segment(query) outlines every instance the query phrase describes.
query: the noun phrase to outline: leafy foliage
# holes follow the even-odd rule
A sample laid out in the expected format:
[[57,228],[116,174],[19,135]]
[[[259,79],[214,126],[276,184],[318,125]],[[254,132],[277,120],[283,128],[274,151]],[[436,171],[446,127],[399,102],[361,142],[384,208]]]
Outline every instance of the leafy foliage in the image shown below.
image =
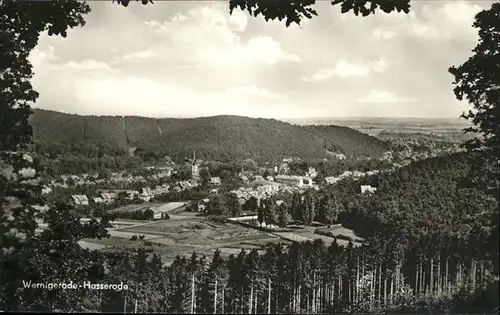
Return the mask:
[[[89,291],[85,292],[50,290],[40,291],[23,288],[21,281],[46,282],[61,282],[102,279],[104,262],[103,257],[98,253],[82,249],[77,242],[84,238],[99,238],[107,236],[108,219],[104,218],[99,222],[95,220],[83,224],[72,210],[62,204],[58,204],[42,214],[35,206],[45,203],[40,194],[40,164],[25,152],[32,143],[32,129],[28,120],[31,113],[30,103],[35,102],[39,94],[31,87],[32,68],[28,58],[30,52],[36,46],[41,32],[48,31],[49,35],[60,35],[65,37],[69,28],[84,25],[83,15],[89,13],[90,9],[87,4],[75,1],[30,2],[11,1],[1,1],[0,6],[0,27],[2,31],[2,49],[0,53],[0,146],[0,207],[2,211],[0,219],[0,309],[20,311],[71,311],[75,309],[93,311],[97,309],[85,306],[96,297]],[[36,232],[39,221],[47,223],[48,229],[40,234]]]
[[[490,9],[479,12],[476,16],[473,26],[478,29],[479,37],[479,43],[473,50],[474,55],[461,65],[452,67],[448,70],[455,78],[455,94],[458,100],[466,100],[473,105],[473,109],[461,116],[472,121],[475,126],[465,131],[480,134],[464,144],[467,149],[475,153],[474,166],[469,175],[469,185],[479,187],[498,200],[500,195],[500,99],[500,3],[495,2]],[[498,276],[499,210],[497,209],[490,217],[492,232],[489,242],[490,251],[495,260],[496,272]]]
[[[273,20],[285,21],[287,27],[294,23],[298,25],[305,19],[310,19],[319,14],[314,8],[316,0],[297,0],[293,1],[283,0],[230,0],[230,14],[236,9],[247,11],[250,16],[256,17],[260,15],[264,17],[266,21]],[[352,12],[357,16],[360,14],[366,16],[373,14],[378,10],[388,13],[395,11],[400,12],[409,13],[410,5],[410,0],[335,0],[330,2],[333,5],[340,5],[342,13]],[[116,2],[126,7],[130,4],[130,0],[117,0]],[[154,3],[150,0],[140,0],[142,4]]]

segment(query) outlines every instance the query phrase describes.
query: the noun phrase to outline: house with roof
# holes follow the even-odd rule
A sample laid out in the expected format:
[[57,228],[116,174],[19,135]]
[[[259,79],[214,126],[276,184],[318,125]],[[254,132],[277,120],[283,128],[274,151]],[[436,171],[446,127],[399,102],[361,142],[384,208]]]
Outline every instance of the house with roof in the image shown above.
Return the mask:
[[95,197],[93,199],[92,197],[92,201],[95,203],[93,204],[99,204],[106,203],[106,201],[101,197]]
[[306,177],[315,178],[317,176],[317,172],[315,168],[311,167],[308,167],[308,171],[306,173]]
[[377,190],[377,188],[375,187],[370,186],[372,185],[361,185],[360,188],[362,194],[367,193],[375,193]]
[[140,193],[138,192],[140,191],[134,190],[126,190],[127,195],[128,195],[126,199],[129,200],[133,200],[137,197],[138,197]]
[[285,185],[301,187],[312,187],[313,183],[312,179],[310,177],[300,176],[290,175],[292,176],[284,175],[280,175],[276,176],[275,181],[281,183]]
[[190,186],[188,182],[186,181],[181,181],[177,183],[177,187],[179,187],[181,191],[188,189],[189,185]]
[[249,181],[249,180],[247,176],[241,174],[240,176],[239,174],[239,178],[245,183],[248,183]]
[[340,178],[333,176],[328,176],[330,177],[325,177],[325,179],[324,179],[327,184],[333,184],[337,182],[339,179],[340,181]]
[[[100,197],[101,197],[103,201],[104,199],[104,203],[110,204],[114,202],[116,198],[116,194],[111,193],[107,192],[102,192]],[[114,199],[113,197],[114,194]]]
[[219,177],[211,177],[209,181],[209,184],[216,186],[220,186],[221,184],[221,178]]
[[71,196],[75,205],[80,206],[87,206],[89,205],[89,201],[86,195],[73,195]]
[[138,197],[140,199],[144,201],[145,202],[149,202],[155,196],[152,189],[149,187],[144,187]]

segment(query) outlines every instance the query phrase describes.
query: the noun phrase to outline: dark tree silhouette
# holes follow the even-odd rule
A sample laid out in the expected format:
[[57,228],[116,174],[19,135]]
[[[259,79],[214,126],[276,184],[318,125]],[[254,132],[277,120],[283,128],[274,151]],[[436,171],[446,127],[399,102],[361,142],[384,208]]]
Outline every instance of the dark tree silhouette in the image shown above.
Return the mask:
[[[81,304],[90,295],[79,292],[73,295],[67,292],[59,294],[55,291],[50,291],[46,294],[35,294],[27,290],[20,292],[20,275],[26,281],[61,282],[83,280],[78,278],[85,274],[88,280],[97,280],[102,273],[96,272],[102,268],[102,257],[85,249],[79,248],[78,241],[84,238],[105,237],[108,222],[106,218],[99,222],[95,220],[82,224],[76,214],[64,204],[58,204],[47,212],[42,213],[34,207],[45,202],[40,195],[41,190],[39,176],[42,170],[34,159],[25,153],[27,148],[32,144],[32,129],[28,121],[31,112],[30,103],[35,102],[39,95],[31,86],[32,69],[28,56],[37,44],[40,34],[46,30],[51,35],[59,35],[66,37],[67,29],[84,25],[83,15],[91,12],[87,4],[74,1],[32,2],[0,1],[0,24],[2,43],[0,55],[0,143],[0,207],[2,211],[0,218],[0,309],[16,311],[43,311],[85,309]],[[45,221],[48,226],[46,231],[40,234],[35,233],[39,221]],[[18,171],[24,168],[33,170],[29,175],[24,175]],[[84,298],[79,303],[77,295]]]
[[[293,23],[300,24],[303,19],[310,19],[319,14],[314,8],[316,0],[300,0],[296,1],[282,0],[276,0],[272,1],[266,0],[229,0],[230,14],[235,9],[240,9],[248,12],[249,15],[256,17],[260,15],[264,17],[266,21],[278,19],[280,21],[285,21],[287,27]],[[330,3],[333,5],[340,5],[342,13],[353,12],[356,16],[360,14],[365,17],[378,11],[382,11],[386,13],[390,13],[394,11],[409,13],[410,7],[410,0],[335,0]],[[131,1],[129,0],[116,0],[117,3],[127,7]],[[151,0],[139,0],[144,4],[153,3]]]
[[[450,67],[449,71],[455,78],[454,84],[456,85],[454,91],[458,100],[466,100],[473,105],[473,109],[461,116],[471,121],[474,126],[465,131],[479,134],[464,145],[467,150],[475,153],[475,165],[469,177],[471,184],[484,190],[498,200],[500,195],[499,185],[500,181],[500,68],[500,2],[495,2],[490,9],[477,13],[473,26],[479,30],[479,44],[472,50],[474,54],[462,65]],[[492,231],[490,242],[490,250],[495,262],[497,276],[498,274],[499,214],[498,210],[490,218]]]

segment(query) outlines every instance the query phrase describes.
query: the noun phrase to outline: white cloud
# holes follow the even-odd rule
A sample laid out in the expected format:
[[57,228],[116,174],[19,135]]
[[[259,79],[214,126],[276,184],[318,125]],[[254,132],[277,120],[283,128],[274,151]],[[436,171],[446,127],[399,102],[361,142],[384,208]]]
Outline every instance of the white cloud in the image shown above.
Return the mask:
[[460,0],[445,2],[438,8],[434,5],[423,5],[421,14],[410,22],[405,25],[408,29],[408,33],[414,36],[435,40],[448,39],[464,39],[475,40],[477,37],[477,30],[472,27],[475,15],[482,10],[482,7],[473,3]]
[[373,71],[383,73],[388,66],[388,62],[382,57],[377,60],[369,63],[366,65],[355,64],[344,60],[341,60],[336,63],[335,67],[331,68],[322,68],[317,70],[314,74],[310,76],[306,76],[302,77],[302,80],[308,82],[314,82],[323,81],[335,77],[347,78],[350,77],[361,77],[365,76],[369,74]]
[[381,28],[377,28],[372,31],[372,35],[376,38],[378,39],[389,40],[393,38],[397,35],[395,31],[383,29]]
[[175,22],[183,22],[187,20],[187,17],[181,13],[177,13],[173,18],[172,20]]
[[52,62],[57,60],[60,58],[55,54],[55,50],[53,45],[49,45],[46,50],[38,49],[40,48],[36,47],[31,52],[29,56],[29,59],[33,66],[36,67],[40,65],[48,62]]
[[257,97],[274,98],[278,98],[281,96],[277,94],[266,89],[261,88],[256,86],[238,86],[240,87],[231,88],[227,90],[228,93],[235,96],[248,97]]
[[148,59],[155,57],[159,56],[158,55],[155,51],[148,49],[149,50],[138,51],[138,52],[126,54],[118,58],[113,61],[114,63],[122,61],[135,61],[139,60]]
[[101,106],[105,106],[107,112],[111,109],[116,111],[135,109],[140,110],[142,104],[147,104],[150,110],[154,111],[171,106],[185,106],[196,97],[191,88],[179,85],[169,85],[156,82],[146,78],[129,77],[107,76],[109,77],[94,78],[88,79],[84,78],[81,80],[77,90],[77,96],[79,100],[97,107]]
[[339,60],[336,64],[334,68],[327,68],[319,69],[311,76],[302,77],[304,81],[313,82],[326,80],[336,76],[344,78],[356,76],[357,77],[362,76],[366,76],[371,71],[368,67],[361,65],[357,65],[343,60]]
[[230,15],[229,20],[229,25],[233,26],[237,31],[242,32],[245,30],[248,24],[248,19],[247,14],[241,11],[237,10],[236,10]]
[[276,41],[270,37],[266,36],[264,37],[257,37],[252,39],[244,46],[237,50],[241,50],[241,56],[244,61],[260,61],[269,64],[275,64],[281,61],[296,62],[301,61],[298,55],[289,53],[283,50],[279,42]]
[[75,62],[71,61],[67,63],[67,66],[71,68],[88,71],[114,71],[114,69],[110,67],[107,63],[102,62],[91,59],[86,59],[84,60],[79,62]]
[[[160,3],[162,10],[140,6],[133,10],[118,10],[108,2],[90,2],[93,12],[86,17],[87,26],[70,30],[68,38],[42,36],[31,57],[34,67],[33,86],[41,95],[36,105],[43,108],[83,114],[103,114],[155,116],[161,117],[227,114],[268,117],[327,116],[406,116],[459,115],[464,106],[456,104],[446,69],[452,64],[460,64],[470,56],[472,29],[470,25],[473,14],[463,9],[481,5],[449,2],[418,2],[413,5],[411,14],[381,14],[368,18],[356,18],[349,14],[341,15],[338,9],[325,2],[318,2],[318,10],[331,10],[334,15],[324,14],[299,26],[285,27],[283,22],[265,22],[263,18],[251,18],[247,12],[236,10],[229,16],[227,3],[194,1]],[[351,16],[347,21],[332,23],[332,17]],[[333,78],[335,84],[313,84],[304,81],[317,82]],[[467,38],[450,44],[446,38]],[[127,29],[127,33],[117,34],[116,29]],[[330,101],[333,94],[337,100],[334,105]],[[438,113],[435,104],[440,104]]]
[[373,71],[380,73],[384,72],[387,68],[389,65],[386,59],[385,59],[381,57],[379,59],[371,63],[371,67]]
[[417,100],[410,98],[405,98],[399,97],[388,91],[380,90],[371,90],[367,96],[359,100],[359,103],[406,103],[413,102],[417,101]]
[[275,64],[279,62],[300,62],[298,55],[288,52],[282,48],[281,44],[269,36],[258,36],[250,39],[247,43],[242,42],[238,33],[245,30],[248,22],[245,12],[234,11],[230,16],[222,3],[190,10],[184,18],[175,18],[161,23],[157,21],[150,21],[143,23],[155,33],[161,37],[159,41],[169,45],[156,48],[177,52],[190,62],[196,61],[201,64],[212,66],[217,65],[225,67],[243,62],[249,62],[269,64]]

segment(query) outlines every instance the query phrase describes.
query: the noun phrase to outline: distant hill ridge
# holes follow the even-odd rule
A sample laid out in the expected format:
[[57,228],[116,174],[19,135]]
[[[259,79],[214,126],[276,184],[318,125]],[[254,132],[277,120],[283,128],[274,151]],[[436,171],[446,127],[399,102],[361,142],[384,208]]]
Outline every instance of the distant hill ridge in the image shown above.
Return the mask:
[[375,157],[389,149],[389,143],[347,127],[333,126],[300,126],[272,119],[255,118],[227,115],[193,118],[150,118],[134,116],[83,116],[52,111],[36,109],[29,120],[34,130],[35,141],[42,143],[49,143],[53,142],[67,144],[90,143],[102,143],[125,148],[135,146],[144,151],[150,150],[163,154],[174,154],[182,156],[190,156],[194,150],[200,158],[225,160],[249,158],[260,160],[271,161],[290,156],[306,159],[327,157],[329,152],[343,153],[349,156],[368,156]]

